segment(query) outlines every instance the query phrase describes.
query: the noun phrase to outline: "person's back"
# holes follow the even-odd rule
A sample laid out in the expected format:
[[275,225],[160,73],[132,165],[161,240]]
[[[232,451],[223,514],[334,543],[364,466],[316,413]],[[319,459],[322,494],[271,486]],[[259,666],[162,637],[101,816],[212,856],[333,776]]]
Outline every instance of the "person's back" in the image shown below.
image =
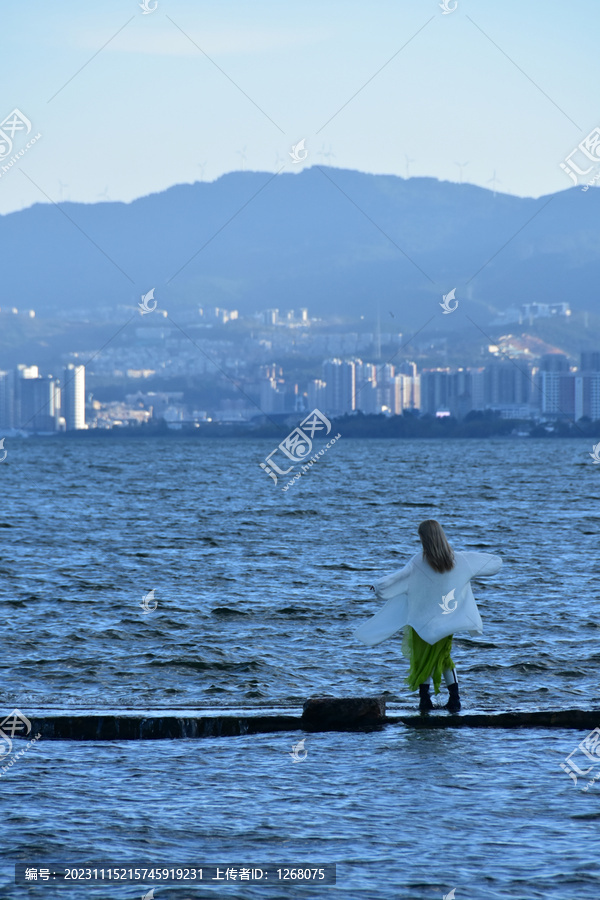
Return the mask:
[[450,695],[447,708],[454,712],[460,708],[456,670],[450,655],[454,631],[467,631],[472,635],[482,633],[483,627],[470,584],[472,577],[494,574],[502,565],[501,559],[491,554],[467,551],[454,553],[441,527],[436,520],[427,520],[418,527],[423,551],[414,555],[402,570],[381,580],[373,589],[379,598],[388,601],[382,610],[356,630],[355,636],[372,646],[387,638],[406,625],[401,652],[410,660],[410,670],[406,680],[413,691],[419,687],[421,710],[433,709],[429,689],[432,680],[437,695],[443,674]]

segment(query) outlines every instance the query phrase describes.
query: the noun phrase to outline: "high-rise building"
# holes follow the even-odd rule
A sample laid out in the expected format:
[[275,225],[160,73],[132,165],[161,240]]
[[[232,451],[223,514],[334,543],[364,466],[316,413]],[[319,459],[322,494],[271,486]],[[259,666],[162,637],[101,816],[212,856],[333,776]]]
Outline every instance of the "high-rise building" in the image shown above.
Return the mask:
[[421,377],[417,372],[417,366],[415,362],[410,361],[406,361],[395,367],[397,375],[408,376],[409,380],[402,381],[402,410],[407,409],[411,410],[420,409],[421,405]]
[[355,374],[355,383],[357,392],[361,390],[366,384],[376,385],[378,381],[378,370],[376,365],[372,363],[364,363],[362,360],[358,359],[353,361]]
[[353,412],[356,408],[356,388],[355,365],[354,361],[343,361],[339,359],[330,359],[323,363],[323,379],[326,384],[325,394],[326,404],[326,412],[337,415]]
[[451,414],[459,418],[464,418],[473,408],[472,383],[472,375],[469,369],[460,367],[449,375],[447,407]]
[[405,374],[413,377],[417,377],[417,366],[415,362],[410,361],[406,361],[397,366],[396,369],[397,373]]
[[13,382],[14,390],[14,427],[33,432],[48,432],[57,430],[58,418],[57,385],[52,376],[40,376],[37,366],[18,365]]
[[482,410],[485,406],[485,370],[483,366],[478,368],[470,368],[471,386],[471,410]]
[[[484,368],[468,368],[427,370],[421,374],[421,389],[422,399],[420,404],[424,412],[432,414],[445,409],[458,418],[464,418],[470,411],[488,408],[502,409],[508,414],[511,410],[520,413],[530,405],[532,398],[532,378],[530,368],[524,364],[517,366],[511,363],[494,363]],[[548,376],[560,373],[548,372]]]
[[324,412],[326,404],[326,383],[318,378],[309,382],[307,390],[307,407],[309,411],[311,411],[316,408]]
[[593,372],[582,378],[583,383],[581,391],[582,400],[581,405],[576,404],[575,419],[586,416],[595,421],[600,420],[600,370]]
[[375,414],[381,412],[381,393],[378,389],[378,376],[377,365],[370,363],[365,363],[361,359],[353,360],[355,376],[355,408],[367,414]]
[[382,395],[382,388],[372,381],[369,380],[364,382],[357,394],[356,399],[356,408],[366,414],[380,414],[382,405],[385,405],[385,399]]
[[600,352],[594,351],[589,352],[581,352],[581,365],[580,367],[582,372],[600,372]]
[[69,364],[64,370],[64,375],[61,387],[62,403],[62,414],[65,420],[66,431],[86,429],[85,416],[85,366]]
[[569,360],[566,355],[559,353],[550,353],[542,356],[540,362],[540,370],[548,372],[569,372]]
[[0,431],[12,429],[16,427],[15,409],[15,373],[12,371],[0,371]]
[[265,414],[282,413],[285,411],[285,390],[280,390],[276,378],[269,378],[264,380],[260,384],[260,408]]
[[450,369],[438,369],[434,370],[427,370],[421,373],[421,407],[423,412],[434,414],[440,410],[446,410],[448,407],[449,395],[450,373]]
[[600,420],[600,372],[589,371],[584,373],[574,372],[552,372],[540,371],[537,376],[537,382],[539,390],[541,412],[547,415],[567,418],[576,421],[585,416],[593,420]]
[[575,417],[575,378],[572,373],[556,371],[540,371],[538,375],[539,395],[541,413],[556,416]]
[[[490,407],[507,406],[512,405],[519,406],[526,405],[531,401],[532,389],[532,376],[530,367],[525,363],[516,364],[507,361],[489,364],[485,367],[483,376],[484,390],[484,407]],[[550,367],[546,371],[561,371],[559,367],[563,365],[565,360],[568,372],[568,359],[557,354],[550,354],[547,364]]]
[[410,408],[411,396],[411,377],[403,374],[397,374],[391,379],[388,405],[393,415],[401,415],[405,409]]

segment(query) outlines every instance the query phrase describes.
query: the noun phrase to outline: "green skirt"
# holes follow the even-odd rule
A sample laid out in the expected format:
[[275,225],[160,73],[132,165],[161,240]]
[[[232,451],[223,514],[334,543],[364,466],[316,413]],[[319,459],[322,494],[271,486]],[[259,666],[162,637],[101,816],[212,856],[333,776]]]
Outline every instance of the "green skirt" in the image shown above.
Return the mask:
[[432,675],[435,694],[439,693],[443,670],[454,669],[454,664],[450,656],[452,645],[453,635],[449,635],[432,645],[423,640],[412,627],[406,626],[403,636],[402,653],[410,662],[409,673],[405,680],[413,692]]

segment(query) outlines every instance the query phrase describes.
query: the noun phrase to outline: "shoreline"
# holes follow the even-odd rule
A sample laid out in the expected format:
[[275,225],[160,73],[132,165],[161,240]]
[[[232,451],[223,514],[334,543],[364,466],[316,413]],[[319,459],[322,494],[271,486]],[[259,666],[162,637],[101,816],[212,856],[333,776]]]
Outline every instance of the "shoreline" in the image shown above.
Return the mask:
[[[499,419],[476,419],[468,421],[451,419],[435,420],[395,417],[381,421],[380,417],[361,417],[349,416],[330,420],[332,427],[347,440],[357,439],[374,440],[488,440],[492,438],[508,440],[540,439],[545,440],[568,439],[600,439],[600,421],[573,423],[559,422],[552,426],[537,424],[523,420]],[[204,423],[173,428],[161,423],[150,425],[119,426],[112,428],[92,428],[62,432],[26,432],[19,430],[0,431],[0,440],[39,440],[84,441],[96,438],[103,440],[121,439],[138,440],[165,438],[172,440],[253,440],[282,440],[296,423],[293,417],[287,416],[278,423],[268,424],[244,423]]]

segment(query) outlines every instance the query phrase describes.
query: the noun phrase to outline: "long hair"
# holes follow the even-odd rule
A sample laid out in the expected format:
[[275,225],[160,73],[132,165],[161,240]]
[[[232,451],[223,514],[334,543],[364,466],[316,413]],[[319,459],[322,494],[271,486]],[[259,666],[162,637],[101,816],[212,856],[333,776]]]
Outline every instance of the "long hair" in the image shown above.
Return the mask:
[[435,520],[425,520],[419,525],[418,532],[423,548],[423,557],[435,571],[442,573],[451,570],[454,566],[454,554],[450,545],[440,524]]

